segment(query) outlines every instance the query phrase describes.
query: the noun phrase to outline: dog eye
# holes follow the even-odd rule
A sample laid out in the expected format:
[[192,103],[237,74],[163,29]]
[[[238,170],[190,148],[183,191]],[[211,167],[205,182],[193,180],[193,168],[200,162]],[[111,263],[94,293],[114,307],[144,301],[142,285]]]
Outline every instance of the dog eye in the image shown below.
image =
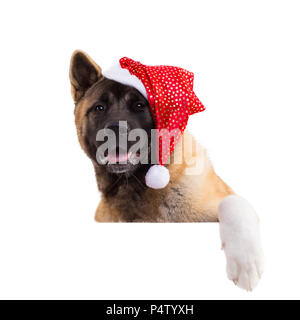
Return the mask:
[[94,110],[98,112],[103,111],[105,110],[103,109],[105,109],[103,105],[96,105],[94,108]]
[[143,110],[145,106],[143,103],[139,102],[134,105],[134,110],[139,111],[143,111]]

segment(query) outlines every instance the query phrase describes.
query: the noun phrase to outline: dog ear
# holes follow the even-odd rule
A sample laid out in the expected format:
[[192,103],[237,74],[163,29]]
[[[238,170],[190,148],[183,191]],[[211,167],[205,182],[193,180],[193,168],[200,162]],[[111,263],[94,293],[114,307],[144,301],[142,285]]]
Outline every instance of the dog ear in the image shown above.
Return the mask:
[[76,50],[73,54],[71,59],[69,75],[71,84],[71,90],[73,99],[75,103],[83,96],[88,88],[89,88],[102,77],[101,69],[84,51]]

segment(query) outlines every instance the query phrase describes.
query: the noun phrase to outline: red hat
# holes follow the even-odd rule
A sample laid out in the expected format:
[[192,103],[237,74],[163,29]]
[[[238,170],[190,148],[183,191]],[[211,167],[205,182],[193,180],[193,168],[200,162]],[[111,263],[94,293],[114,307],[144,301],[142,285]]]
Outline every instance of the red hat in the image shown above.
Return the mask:
[[[204,111],[205,108],[193,91],[194,74],[181,68],[169,66],[147,66],[126,57],[120,59],[119,64],[115,65],[102,74],[107,78],[135,88],[148,100],[153,118],[159,135],[159,146],[158,155],[159,165],[152,165],[146,175],[146,184],[150,187],[156,189],[164,188],[168,183],[170,178],[168,170],[165,166],[177,143],[186,128],[189,116],[195,113]],[[169,144],[164,142],[169,140]]]

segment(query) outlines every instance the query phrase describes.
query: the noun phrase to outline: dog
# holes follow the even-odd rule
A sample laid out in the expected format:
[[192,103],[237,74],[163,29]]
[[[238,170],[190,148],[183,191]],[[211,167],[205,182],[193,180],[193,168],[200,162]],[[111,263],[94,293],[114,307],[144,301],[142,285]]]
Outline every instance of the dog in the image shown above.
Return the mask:
[[[97,158],[97,150],[106,142],[96,139],[99,130],[109,129],[115,132],[120,131],[120,121],[125,121],[129,127],[125,130],[143,129],[147,134],[148,142],[151,146],[151,130],[155,129],[155,125],[147,99],[136,89],[105,77],[101,69],[85,52],[78,50],[72,54],[69,72],[72,96],[75,103],[75,122],[80,145],[92,162],[94,167],[99,191],[102,195],[100,203],[96,211],[95,220],[99,222],[219,222],[222,245],[227,259],[227,272],[229,279],[241,288],[251,291],[258,283],[263,270],[263,255],[260,241],[259,224],[258,218],[254,210],[246,200],[239,196],[216,174],[204,148],[198,144],[188,132],[184,133],[180,143],[176,145],[171,162],[167,164],[170,174],[170,183],[164,188],[160,190],[148,188],[145,184],[145,175],[151,164],[136,162],[119,163],[119,141],[113,156],[116,161],[112,163],[100,164]],[[174,159],[179,147],[194,150],[179,163],[175,163]],[[196,174],[187,174],[192,164],[202,169]],[[128,151],[133,143],[128,141]],[[152,152],[150,147],[148,151],[150,157]]]

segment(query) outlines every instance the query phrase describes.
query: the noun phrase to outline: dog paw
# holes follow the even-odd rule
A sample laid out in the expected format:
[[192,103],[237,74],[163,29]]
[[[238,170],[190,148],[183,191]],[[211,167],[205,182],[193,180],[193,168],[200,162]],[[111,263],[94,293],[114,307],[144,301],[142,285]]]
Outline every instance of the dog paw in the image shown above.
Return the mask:
[[239,287],[248,291],[252,291],[257,285],[263,272],[263,255],[261,245],[259,227],[259,222],[256,213],[247,201],[237,196],[229,196],[222,201],[219,208],[220,232],[223,247],[227,260],[227,270],[228,278],[234,282]]
[[235,251],[231,252],[231,251],[225,249],[227,260],[227,272],[228,278],[234,282],[237,286],[248,291],[252,291],[257,285],[260,279],[263,272],[262,263],[262,258],[260,253],[258,252],[252,254],[238,253]]

